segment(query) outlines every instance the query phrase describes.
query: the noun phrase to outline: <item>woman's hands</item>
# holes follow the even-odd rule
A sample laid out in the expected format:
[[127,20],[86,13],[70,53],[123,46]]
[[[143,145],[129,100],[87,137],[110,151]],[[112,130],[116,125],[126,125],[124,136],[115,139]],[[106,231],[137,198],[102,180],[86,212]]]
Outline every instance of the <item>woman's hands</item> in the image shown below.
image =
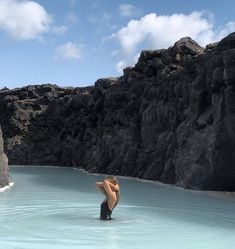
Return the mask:
[[107,182],[110,186],[112,190],[112,191],[116,192],[119,191],[119,187],[120,188],[118,184],[114,184],[107,180],[104,180],[104,182]]
[[[107,185],[109,185],[109,189],[113,192],[117,192],[121,189],[120,188],[118,184],[114,184],[108,180],[105,179],[103,182],[96,182],[95,185],[98,190],[100,190],[107,198],[108,193],[107,192]],[[105,188],[106,185],[106,190]],[[111,195],[111,192],[110,193]]]

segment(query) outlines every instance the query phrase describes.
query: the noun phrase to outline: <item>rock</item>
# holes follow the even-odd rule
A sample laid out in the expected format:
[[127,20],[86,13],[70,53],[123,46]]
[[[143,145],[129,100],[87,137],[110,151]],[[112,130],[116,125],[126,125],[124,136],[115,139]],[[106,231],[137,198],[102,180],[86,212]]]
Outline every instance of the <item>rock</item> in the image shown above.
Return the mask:
[[139,59],[135,66],[124,69],[124,75],[117,78],[107,78],[97,80],[94,86],[79,88],[61,88],[55,85],[45,84],[40,86],[34,85],[12,90],[6,89],[0,91],[0,118],[5,140],[5,148],[11,164],[52,165],[63,165],[83,168],[91,172],[132,176],[159,181],[191,189],[235,191],[235,84],[235,32],[217,43],[210,44],[205,48],[200,47],[195,41],[188,37],[181,39],[168,49],[142,51]]
[[187,55],[187,54],[196,55],[204,51],[204,49],[197,43],[189,37],[186,37],[182,38],[174,44],[173,49],[173,50],[177,51],[178,54]]
[[223,39],[222,38],[221,42],[218,43],[218,48],[221,50],[231,49],[235,48],[235,32],[233,33],[232,33]]
[[5,153],[4,152],[3,144],[2,131],[0,126],[0,188],[8,186],[10,182],[10,177],[8,171],[9,171],[8,164],[8,159]]
[[215,43],[211,43],[206,46],[206,49],[213,49],[217,48],[217,47],[219,43],[220,42],[213,42]]

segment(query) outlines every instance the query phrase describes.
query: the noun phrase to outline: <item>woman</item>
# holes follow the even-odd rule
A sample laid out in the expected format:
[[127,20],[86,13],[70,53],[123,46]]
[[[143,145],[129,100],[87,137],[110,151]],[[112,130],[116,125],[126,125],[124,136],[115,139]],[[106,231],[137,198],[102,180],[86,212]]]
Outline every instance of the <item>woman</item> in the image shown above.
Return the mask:
[[100,212],[100,219],[103,220],[111,220],[111,215],[114,208],[116,207],[118,202],[120,198],[120,187],[116,177],[112,176],[106,176],[103,182],[96,182],[96,188],[100,190],[106,197],[104,201],[102,202]]

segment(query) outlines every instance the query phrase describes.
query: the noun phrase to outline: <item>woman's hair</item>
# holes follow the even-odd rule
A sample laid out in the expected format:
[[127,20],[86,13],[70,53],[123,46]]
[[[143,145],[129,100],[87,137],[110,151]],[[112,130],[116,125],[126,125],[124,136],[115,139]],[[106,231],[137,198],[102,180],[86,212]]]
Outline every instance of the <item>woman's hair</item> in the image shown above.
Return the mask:
[[116,177],[112,175],[109,175],[104,178],[107,179],[111,180],[114,184],[118,184],[118,181]]

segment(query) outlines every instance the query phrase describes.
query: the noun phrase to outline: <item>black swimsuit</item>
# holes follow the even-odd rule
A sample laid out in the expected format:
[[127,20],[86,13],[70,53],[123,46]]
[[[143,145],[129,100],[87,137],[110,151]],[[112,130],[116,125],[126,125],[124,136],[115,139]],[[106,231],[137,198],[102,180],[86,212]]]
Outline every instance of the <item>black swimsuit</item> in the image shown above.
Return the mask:
[[100,212],[100,219],[103,220],[111,220],[112,209],[111,211],[108,205],[107,200],[106,200],[102,202]]

